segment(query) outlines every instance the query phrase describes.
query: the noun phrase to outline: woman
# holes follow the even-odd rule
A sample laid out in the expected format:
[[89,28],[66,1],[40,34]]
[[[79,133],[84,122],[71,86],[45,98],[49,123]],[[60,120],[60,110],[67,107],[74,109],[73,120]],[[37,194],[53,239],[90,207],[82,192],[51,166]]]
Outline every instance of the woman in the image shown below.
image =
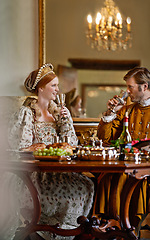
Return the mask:
[[81,112],[82,108],[81,110],[82,105],[81,107],[82,103],[82,100],[80,96],[78,95],[77,95],[74,100],[70,103],[70,109],[72,117],[80,117],[81,113]]
[[[15,114],[14,120],[11,124],[9,139],[11,144],[13,141],[13,148],[24,148],[36,143],[44,143],[47,145],[52,143],[51,135],[56,135],[60,137],[60,139],[67,135],[70,139],[70,145],[77,145],[78,141],[73,126],[73,122],[69,110],[65,107],[59,108],[54,101],[59,90],[58,85],[58,79],[53,70],[53,66],[50,64],[45,64],[38,70],[31,72],[25,82],[25,86],[28,91],[37,95],[38,98],[31,97],[27,99],[17,114]],[[48,223],[52,225],[59,222],[62,228],[73,228],[77,226],[77,217],[81,215],[88,216],[93,200],[93,184],[91,180],[81,174],[75,173],[40,173],[34,172],[31,177],[39,193],[41,204],[42,202],[41,223]],[[25,187],[21,197],[22,207],[25,208],[31,209],[32,207],[30,195]],[[39,234],[45,239],[53,239],[53,236],[50,237],[48,233],[44,232]],[[54,239],[65,239],[65,238],[58,236]]]

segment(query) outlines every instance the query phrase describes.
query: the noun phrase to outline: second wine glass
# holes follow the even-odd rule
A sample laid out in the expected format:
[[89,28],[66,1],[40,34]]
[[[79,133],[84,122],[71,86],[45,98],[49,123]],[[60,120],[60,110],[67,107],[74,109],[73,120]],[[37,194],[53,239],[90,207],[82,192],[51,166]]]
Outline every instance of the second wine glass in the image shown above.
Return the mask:
[[61,93],[56,96],[56,100],[58,104],[58,106],[62,107],[65,106],[65,94],[63,93]]

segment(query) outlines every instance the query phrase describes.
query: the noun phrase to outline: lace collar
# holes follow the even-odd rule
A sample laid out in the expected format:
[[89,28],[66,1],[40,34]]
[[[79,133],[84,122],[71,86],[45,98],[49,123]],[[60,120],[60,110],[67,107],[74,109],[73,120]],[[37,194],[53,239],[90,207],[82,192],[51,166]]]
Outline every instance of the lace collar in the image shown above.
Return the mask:
[[[23,104],[30,107],[34,112],[35,114],[36,112],[36,119],[38,120],[41,115],[41,112],[39,107],[37,103],[38,99],[31,97],[33,98],[29,98],[27,102],[26,100],[26,104]],[[56,120],[57,122],[60,114],[60,109],[58,108],[56,103],[52,100],[51,100],[49,104],[48,110],[50,114],[54,115],[53,116]]]
[[150,104],[150,98],[148,98],[148,99],[140,101],[139,104],[144,107],[149,106]]

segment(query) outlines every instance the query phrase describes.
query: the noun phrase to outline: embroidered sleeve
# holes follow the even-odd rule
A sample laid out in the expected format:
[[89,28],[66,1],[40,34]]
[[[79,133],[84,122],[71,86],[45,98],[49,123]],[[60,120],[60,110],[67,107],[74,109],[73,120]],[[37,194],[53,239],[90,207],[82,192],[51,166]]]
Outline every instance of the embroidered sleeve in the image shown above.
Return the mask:
[[12,149],[18,149],[26,147],[32,145],[33,141],[33,115],[32,110],[28,107],[22,106],[19,111],[20,112],[17,112],[12,116],[11,121],[9,125],[9,129],[8,138],[9,144]]
[[100,122],[98,126],[97,134],[99,139],[102,139],[104,143],[109,144],[111,140],[116,139],[118,139],[122,131],[123,119],[125,114],[126,108],[127,107],[123,107],[115,116],[115,118],[112,117],[112,119],[107,119],[107,121],[106,122],[106,118],[101,118]]

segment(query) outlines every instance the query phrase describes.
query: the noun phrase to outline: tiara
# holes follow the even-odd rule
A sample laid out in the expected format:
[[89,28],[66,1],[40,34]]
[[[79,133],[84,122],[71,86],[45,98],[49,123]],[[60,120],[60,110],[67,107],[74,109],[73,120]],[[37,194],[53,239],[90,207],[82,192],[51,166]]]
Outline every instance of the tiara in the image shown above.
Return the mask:
[[42,79],[47,75],[51,73],[54,73],[55,74],[53,70],[54,69],[52,64],[48,63],[49,64],[45,64],[41,67],[40,68],[38,72],[34,83],[32,87],[32,89],[36,89],[35,88],[39,81],[41,81],[41,79]]

